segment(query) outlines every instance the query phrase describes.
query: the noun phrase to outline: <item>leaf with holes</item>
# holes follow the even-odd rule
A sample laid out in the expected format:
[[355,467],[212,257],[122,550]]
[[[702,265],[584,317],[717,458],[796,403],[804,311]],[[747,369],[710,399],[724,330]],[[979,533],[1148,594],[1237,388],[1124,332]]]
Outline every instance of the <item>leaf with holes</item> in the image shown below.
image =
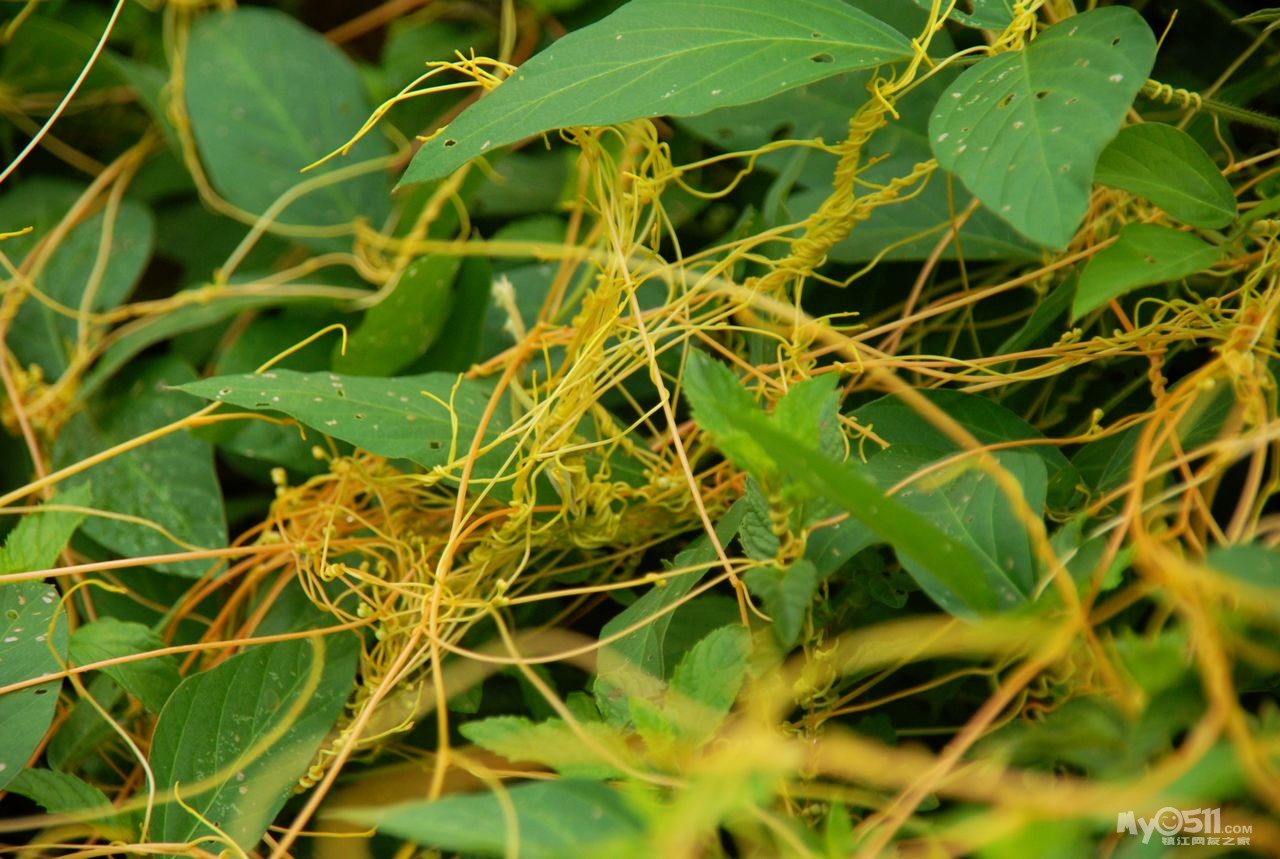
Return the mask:
[[[961,0],[951,12],[950,18],[966,26],[982,29],[1004,30],[1013,20],[1014,0]],[[933,0],[913,0],[917,5],[927,9],[931,7]],[[943,0],[942,7],[946,8],[947,0]]]
[[483,153],[531,135],[569,126],[603,126],[655,115],[688,116],[735,104],[748,103],[846,71],[870,68],[911,55],[909,40],[884,22],[839,0],[788,0],[784,16],[774,0],[632,0],[604,19],[565,36],[520,67],[508,80],[464,113],[415,155],[401,184],[438,179]]
[[[324,434],[338,438],[381,456],[407,459],[427,469],[453,467],[456,471],[467,453],[487,407],[492,391],[491,383],[464,379],[453,373],[436,373],[392,379],[277,370],[264,373],[214,377],[182,385],[180,389],[194,395],[245,408],[283,413]],[[478,479],[492,478],[505,461],[507,454],[495,451],[479,458],[472,473]],[[498,407],[486,428],[481,444],[490,448],[509,424],[509,413]]]
[[[0,688],[58,672],[65,662],[67,646],[67,629],[65,615],[58,611],[58,591],[42,582],[27,581],[0,584]],[[61,680],[52,680],[0,695],[0,774],[0,789],[19,774],[41,741],[55,714]]]
[[1147,199],[1175,218],[1189,225],[1207,228],[1225,227],[1237,214],[1236,201],[1231,187],[1203,148],[1187,133],[1171,125],[1151,122],[1127,127],[1104,149],[1099,159],[1095,179],[1099,184],[1131,192]]
[[1080,14],[1049,28],[1023,50],[989,57],[962,74],[940,99],[930,121],[930,141],[940,166],[956,174],[976,197],[1028,238],[1054,248],[1066,247],[1086,211],[1096,163],[1104,147],[1117,134],[1125,114],[1152,67],[1156,44],[1149,27],[1137,12],[1127,7],[1109,7]]
[[208,824],[218,827],[245,851],[253,847],[292,793],[295,783],[313,759],[342,708],[354,681],[359,644],[352,634],[342,633],[258,645],[182,682],[165,705],[156,724],[149,756],[158,787],[174,800],[157,805],[150,832],[158,840],[181,842],[212,834]]
[[1080,277],[1072,309],[1072,318],[1076,319],[1137,288],[1174,281],[1209,268],[1221,258],[1222,250],[1189,233],[1146,224],[1129,224],[1121,230],[1115,243],[1100,251],[1089,261]]

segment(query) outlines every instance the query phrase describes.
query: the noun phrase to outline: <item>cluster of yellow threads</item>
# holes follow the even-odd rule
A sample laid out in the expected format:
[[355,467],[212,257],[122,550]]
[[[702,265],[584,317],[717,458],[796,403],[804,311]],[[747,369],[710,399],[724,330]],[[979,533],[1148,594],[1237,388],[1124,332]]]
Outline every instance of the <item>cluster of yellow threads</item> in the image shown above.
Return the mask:
[[912,41],[913,59],[899,74],[890,78],[875,76],[868,85],[872,98],[861,107],[850,121],[847,138],[833,149],[839,160],[834,172],[833,191],[804,223],[804,233],[793,242],[789,255],[778,262],[772,270],[753,285],[767,295],[784,297],[789,284],[798,283],[822,266],[830,249],[848,236],[857,223],[869,217],[874,209],[897,199],[904,188],[929,175],[937,165],[932,159],[916,166],[911,174],[861,198],[855,196],[855,181],[867,165],[862,160],[863,148],[873,135],[887,124],[889,115],[897,117],[893,101],[915,81],[922,64],[929,62],[927,51],[932,38],[942,28],[955,0],[943,10],[935,0],[928,23],[921,36]]
[[1030,39],[1034,38],[1037,22],[1037,12],[1043,4],[1043,0],[1033,0],[1029,3],[1024,0],[1015,0],[1010,23],[1006,28],[993,42],[990,48],[992,54],[1022,50]]

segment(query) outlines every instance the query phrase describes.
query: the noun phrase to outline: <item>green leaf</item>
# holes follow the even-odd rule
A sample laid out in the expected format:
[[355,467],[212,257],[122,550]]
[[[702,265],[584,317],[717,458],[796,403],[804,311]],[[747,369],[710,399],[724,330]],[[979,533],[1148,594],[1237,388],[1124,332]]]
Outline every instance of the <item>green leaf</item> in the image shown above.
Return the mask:
[[[66,616],[58,611],[58,591],[42,582],[27,581],[0,584],[0,687],[62,671],[67,645]],[[0,790],[20,773],[43,738],[55,713],[61,680],[54,680],[1,695],[0,697],[0,775]]]
[[[167,435],[101,463],[69,479],[68,483],[91,482],[96,507],[154,522],[180,540],[200,548],[217,548],[226,545],[227,535],[222,498],[214,468],[212,447],[184,432]],[[166,389],[194,378],[194,372],[179,360],[165,356],[138,365],[120,376],[107,392],[69,422],[54,445],[54,461],[60,468],[193,413],[197,402]],[[84,524],[83,534],[128,557],[178,552],[186,549],[155,528],[135,522],[95,517]],[[158,564],[155,568],[182,575],[200,576],[208,566],[200,561]]]
[[[706,573],[702,570],[665,579],[603,626],[600,638],[605,639],[633,626],[639,627],[601,649],[593,690],[599,710],[612,725],[624,725],[628,718],[627,697],[656,696],[661,692],[667,674],[664,641],[674,613],[671,609],[696,586]],[[711,564],[717,558],[707,535],[702,535],[674,558],[673,565],[677,569]],[[722,545],[728,542],[739,526],[743,507],[738,503],[716,523],[716,534]]]
[[684,657],[675,668],[668,687],[665,712],[672,723],[686,739],[698,747],[712,738],[734,703],[746,675],[748,657],[751,651],[751,634],[740,623],[715,630],[698,642]]
[[[962,0],[950,14],[951,19],[970,27],[1003,31],[1013,20],[1013,0]],[[932,0],[913,0],[917,5],[927,9],[930,8]],[[942,8],[947,5],[943,1]],[[966,7],[972,11],[965,11]]]
[[1100,184],[1134,193],[1154,203],[1174,218],[1194,227],[1219,228],[1228,225],[1237,215],[1237,204],[1231,187],[1204,149],[1187,133],[1171,125],[1149,122],[1125,127],[1103,151],[1098,161],[1095,181]]
[[[112,617],[103,617],[79,628],[71,636],[70,653],[73,663],[84,665],[124,656],[162,649],[165,644],[154,631],[142,624],[122,621]],[[181,680],[176,656],[168,655],[102,668],[104,673],[137,698],[151,713],[158,713]]]
[[[346,159],[335,159],[301,176],[298,171],[344,144],[372,112],[357,68],[339,49],[282,11],[248,7],[198,17],[191,29],[185,64],[185,96],[193,133],[203,165],[214,187],[231,203],[258,215],[290,188],[356,162],[387,154],[386,139],[374,132],[356,145]],[[282,223],[310,225],[348,224],[362,217],[378,225],[390,207],[383,175],[379,170],[315,189],[289,205],[278,218]]]
[[[519,855],[523,859],[561,859],[565,857],[607,856],[643,834],[643,823],[621,795],[603,783],[581,780],[561,780],[518,784],[506,790],[503,800],[491,793],[453,796],[434,801],[414,801],[386,806],[342,809],[333,813],[342,819],[376,828],[383,835],[395,836],[446,851],[487,856]],[[506,834],[511,824],[518,838],[518,855]],[[508,818],[508,807],[514,809],[514,820]]]
[[[340,634],[257,645],[209,670],[185,679],[166,703],[156,725],[149,758],[159,789],[172,798],[175,788],[183,801],[228,835],[244,850],[252,850],[291,794],[295,783],[312,761],[351,692],[359,647],[354,635]],[[157,841],[183,842],[213,833],[174,799],[156,806],[150,836]]]
[[[536,723],[524,717],[502,716],[465,723],[458,728],[462,735],[474,743],[514,762],[534,762],[551,768],[567,777],[590,778],[610,778],[622,775],[613,764],[608,763],[579,737],[562,719],[551,719]],[[625,740],[617,730],[599,722],[584,722],[580,726],[597,744],[610,751],[617,758],[628,762],[632,758]]]
[[827,456],[834,459],[842,459],[844,452],[844,441],[838,417],[839,397],[836,390],[838,379],[837,374],[829,373],[822,376],[807,379],[792,386],[774,407],[773,418],[775,425],[785,428],[799,439],[816,446]]
[[1028,238],[1054,248],[1066,247],[1086,211],[1096,162],[1104,146],[1115,136],[1131,103],[1148,76],[1155,57],[1155,38],[1138,12],[1128,7],[1109,7],[1081,13],[1047,29],[1023,50],[989,57],[963,73],[940,99],[930,121],[929,137],[939,164],[959,177],[974,195]]
[[439,336],[451,311],[453,298],[452,285],[458,272],[460,258],[436,254],[420,258],[410,263],[400,274],[390,294],[367,311],[361,324],[350,336],[345,355],[335,354],[333,368],[339,372],[369,376],[390,376],[401,370],[426,352]]
[[480,357],[480,346],[485,318],[489,308],[493,276],[490,261],[482,257],[474,257],[463,260],[457,276],[451,305],[452,309],[447,321],[449,336],[437,339],[427,352],[411,369],[418,372],[431,371],[445,371],[464,372]]
[[[54,568],[60,554],[67,545],[71,537],[84,520],[85,513],[39,509],[22,518],[6,538],[0,553],[0,573],[27,572]],[[52,503],[69,506],[89,506],[91,497],[89,486],[80,485],[65,489],[57,495]]]
[[1225,574],[1229,577],[1252,586],[1268,589],[1280,589],[1280,553],[1274,549],[1260,544],[1238,544],[1225,546],[1216,546],[1209,551],[1205,560],[1206,565]]
[[78,820],[91,822],[100,835],[108,839],[133,840],[136,836],[136,827],[126,815],[116,812],[107,796],[99,789],[72,775],[51,770],[31,768],[21,771],[6,788],[9,792],[21,795],[33,801],[52,814],[73,816]]
[[602,20],[567,35],[520,67],[511,78],[468,110],[417,153],[401,183],[420,182],[444,176],[479,154],[535,134],[568,126],[602,126],[654,115],[689,116],[730,105],[748,103],[849,70],[874,67],[910,55],[910,44],[902,34],[869,15],[838,0],[791,0],[784,17],[771,0],[740,0],[711,3],[688,0],[633,0]]
[[744,510],[738,533],[738,538],[748,558],[763,561],[775,558],[781,545],[778,536],[774,533],[770,513],[770,506],[757,481],[748,475],[745,491],[742,498]]
[[756,415],[739,416],[744,431],[752,434],[778,465],[790,478],[807,483],[815,492],[837,504],[897,552],[904,565],[910,565],[913,575],[930,596],[949,612],[965,617],[999,611],[1020,604],[1025,600],[998,570],[991,570],[969,542],[955,536],[895,498],[887,496],[861,467],[829,460],[811,446],[805,446]]
[[[984,396],[942,389],[917,390],[917,393],[942,410],[982,444],[1045,441],[1042,433],[1008,408]],[[891,445],[904,445],[921,450],[931,450],[936,458],[959,452],[962,448],[902,399],[889,394],[861,407],[851,414],[859,425],[870,429]],[[1019,448],[1035,454],[1044,461],[1051,488],[1056,489],[1059,501],[1069,500],[1080,477],[1059,447],[1044,442]],[[871,459],[879,455],[875,445],[864,445],[863,452]]]
[[743,387],[731,369],[700,351],[694,351],[689,354],[683,379],[685,393],[691,404],[695,420],[704,431],[717,436],[731,435],[735,430],[736,416],[744,411],[760,411],[754,396]]
[[[8,331],[7,342],[23,364],[40,364],[47,379],[55,379],[65,373],[81,332],[76,318],[67,312],[77,312],[85,303],[90,314],[117,307],[129,296],[151,257],[155,230],[153,218],[145,206],[126,198],[118,207],[108,228],[107,211],[100,211],[79,223],[68,232],[33,284],[47,297],[68,310],[61,313],[32,296],[27,296]],[[45,237],[61,214],[33,221],[41,239]],[[5,201],[21,199],[26,193],[15,192]]]
[[815,594],[819,578],[817,569],[811,561],[801,560],[793,563],[786,571],[771,567],[751,570],[744,575],[744,581],[752,592],[763,600],[765,611],[773,621],[773,630],[780,644],[785,648],[792,648],[799,638],[805,617]]
[[[453,465],[459,471],[493,391],[491,383],[464,379],[453,373],[437,373],[392,379],[276,370],[264,373],[214,377],[178,386],[183,392],[245,408],[284,413],[319,432],[347,441],[372,453],[388,457],[407,459],[427,469]],[[507,456],[498,450],[478,460],[472,474],[479,479],[492,478]],[[486,428],[484,443],[490,446],[510,422],[499,407]]]
[[1121,230],[1115,243],[1101,250],[1090,259],[1080,277],[1072,308],[1072,318],[1077,319],[1138,288],[1175,281],[1209,268],[1221,258],[1222,250],[1191,234],[1168,228],[1144,224],[1129,224]]
[[[1028,601],[1036,589],[1038,566],[1027,532],[994,478],[976,467],[972,460],[960,460],[915,481],[895,496],[903,505],[929,521],[939,532],[965,546],[983,567],[982,581],[1006,608]],[[873,458],[865,468],[885,490],[936,464],[939,458],[935,450],[898,444]],[[1026,503],[1035,516],[1043,516],[1047,487],[1045,463],[1031,451],[1009,449],[991,454],[1019,483]],[[904,567],[931,598],[950,611],[957,594],[948,582],[937,577],[937,571],[895,546]]]

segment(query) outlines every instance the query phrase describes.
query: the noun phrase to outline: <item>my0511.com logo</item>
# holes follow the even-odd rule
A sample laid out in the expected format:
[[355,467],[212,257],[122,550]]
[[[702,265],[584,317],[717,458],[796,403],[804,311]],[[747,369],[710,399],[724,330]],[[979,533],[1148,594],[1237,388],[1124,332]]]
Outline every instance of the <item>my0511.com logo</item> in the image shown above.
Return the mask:
[[1120,812],[1117,817],[1117,832],[1142,836],[1142,843],[1147,844],[1153,834],[1159,834],[1164,845],[1242,846],[1251,844],[1252,825],[1243,824],[1221,824],[1221,808],[1201,808],[1186,810],[1167,806],[1160,809],[1150,818],[1140,818],[1132,811]]

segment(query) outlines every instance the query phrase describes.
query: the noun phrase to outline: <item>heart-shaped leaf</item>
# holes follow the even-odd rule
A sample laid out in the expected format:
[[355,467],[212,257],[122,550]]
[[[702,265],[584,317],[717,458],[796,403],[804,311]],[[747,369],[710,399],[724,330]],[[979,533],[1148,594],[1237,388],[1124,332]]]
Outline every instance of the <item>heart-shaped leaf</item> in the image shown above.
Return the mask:
[[1208,228],[1223,228],[1235,218],[1238,209],[1232,189],[1204,149],[1188,134],[1173,126],[1160,123],[1144,123],[1124,128],[1104,150],[1099,158],[1095,180],[1100,184],[1134,193],[1147,199],[1178,220],[1193,226]]
[[1131,224],[1122,229],[1115,243],[1100,251],[1089,261],[1080,277],[1072,310],[1072,319],[1081,317],[1111,300],[1140,287],[1174,281],[1203,270],[1214,264],[1221,256],[1221,250],[1192,234],[1163,227],[1141,224]]
[[1147,78],[1154,60],[1156,44],[1149,27],[1137,12],[1127,7],[1109,7],[1080,14],[1047,29],[1023,50],[989,57],[962,74],[940,99],[930,121],[930,141],[939,164],[959,177],[974,195],[1028,238],[1057,249],[1067,245],[1086,210],[1096,163],[1103,148],[1117,134],[1129,105]]

